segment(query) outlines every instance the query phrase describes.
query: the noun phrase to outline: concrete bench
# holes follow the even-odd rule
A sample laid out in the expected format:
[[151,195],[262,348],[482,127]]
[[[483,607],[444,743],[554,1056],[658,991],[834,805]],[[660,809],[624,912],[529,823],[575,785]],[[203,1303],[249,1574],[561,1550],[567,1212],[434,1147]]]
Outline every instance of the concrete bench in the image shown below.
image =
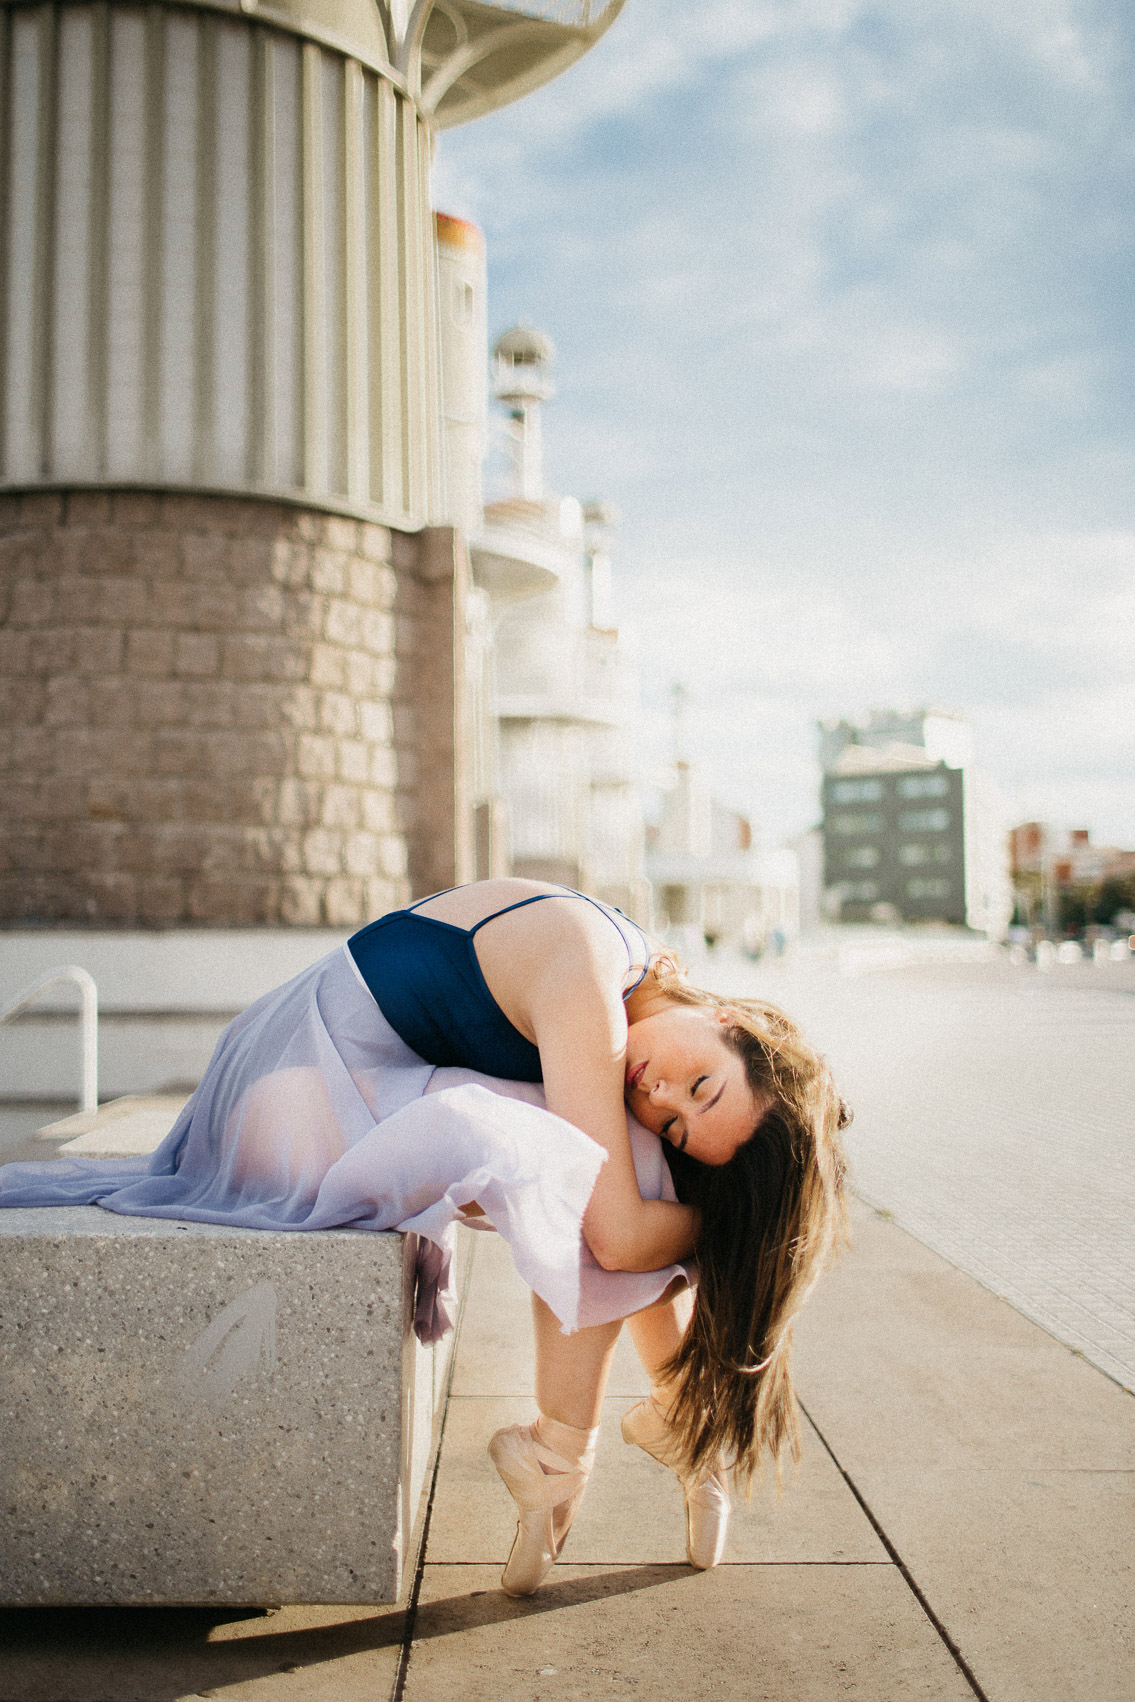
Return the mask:
[[423,1350],[412,1335],[413,1243],[399,1235],[346,1230],[292,1234],[119,1216],[94,1207],[0,1211],[0,1601],[6,1604],[164,1604],[377,1603],[397,1600],[411,1555],[416,1513],[433,1456],[451,1341]]

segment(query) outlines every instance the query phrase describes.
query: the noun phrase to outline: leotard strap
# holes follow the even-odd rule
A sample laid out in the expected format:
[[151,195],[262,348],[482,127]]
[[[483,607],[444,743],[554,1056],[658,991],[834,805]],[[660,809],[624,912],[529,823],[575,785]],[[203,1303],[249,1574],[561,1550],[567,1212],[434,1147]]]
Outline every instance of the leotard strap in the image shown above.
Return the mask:
[[[621,994],[624,1001],[642,983],[650,967],[651,956],[649,943],[643,930],[617,907],[607,906],[585,893],[564,887],[559,893],[541,893],[513,903],[483,918],[471,928],[459,930],[471,938],[488,923],[504,915],[544,900],[561,896],[579,898],[590,904],[609,920],[619,933],[628,952],[628,968],[634,967],[634,957],[629,941],[615,917],[620,916],[639,936],[644,950],[644,965],[636,981]],[[408,909],[409,914],[415,913],[421,904],[431,902],[432,898],[444,896],[461,888],[452,888],[419,901]]]

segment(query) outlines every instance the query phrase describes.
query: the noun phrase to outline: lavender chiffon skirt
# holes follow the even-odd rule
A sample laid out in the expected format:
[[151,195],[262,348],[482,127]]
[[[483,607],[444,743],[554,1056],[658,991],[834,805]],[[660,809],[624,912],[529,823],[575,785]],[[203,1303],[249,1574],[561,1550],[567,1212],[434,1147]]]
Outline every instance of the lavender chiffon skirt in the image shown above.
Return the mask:
[[[476,1201],[509,1243],[518,1274],[544,1299],[566,1330],[613,1321],[649,1305],[685,1270],[680,1265],[645,1274],[603,1271],[582,1238],[582,1216],[605,1155],[594,1141],[544,1108],[541,1089],[454,1069],[434,1069],[409,1049],[388,1024],[343,947],[243,1011],[222,1033],[204,1078],[162,1144],[149,1158],[110,1160],[73,1158],[0,1167],[0,1207],[95,1204],[120,1214],[209,1221],[259,1229],[311,1231],[340,1226],[409,1232],[419,1236],[416,1330],[423,1342],[437,1339],[450,1327],[452,1300],[449,1285],[455,1229],[464,1205]],[[675,1198],[659,1139],[630,1119],[632,1148],[643,1198]]]

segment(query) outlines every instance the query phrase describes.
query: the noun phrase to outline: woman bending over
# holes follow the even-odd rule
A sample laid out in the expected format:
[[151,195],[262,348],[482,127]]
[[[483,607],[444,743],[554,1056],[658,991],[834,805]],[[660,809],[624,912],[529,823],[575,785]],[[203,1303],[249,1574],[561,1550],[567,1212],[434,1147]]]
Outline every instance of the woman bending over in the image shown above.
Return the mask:
[[[381,919],[350,946],[379,1005],[408,1042],[438,1063],[461,1063],[493,1075],[542,1081],[546,1108],[588,1135],[607,1154],[583,1216],[583,1237],[605,1271],[655,1271],[696,1254],[700,1277],[691,1320],[686,1297],[673,1293],[631,1317],[632,1335],[656,1386],[651,1397],[625,1416],[624,1435],[676,1469],[685,1489],[690,1559],[705,1567],[720,1559],[728,1513],[725,1467],[749,1479],[764,1449],[798,1451],[797,1422],[789,1368],[792,1319],[843,1231],[843,1164],[838,1134],[843,1111],[829,1072],[788,1019],[768,1006],[721,999],[688,986],[671,958],[615,914],[562,889],[511,880],[475,884],[426,900],[405,920]],[[497,1433],[489,1452],[521,1509],[517,1535],[502,1583],[511,1594],[534,1590],[561,1549],[591,1467],[607,1373],[620,1326],[618,1321],[564,1335],[548,1306],[535,1296],[538,1419]],[[415,1018],[402,1008],[408,977],[390,950],[392,930],[403,930],[411,955],[458,953],[504,1023],[480,1030],[428,988]],[[625,1111],[669,1144],[680,1200],[644,1200],[636,1180]]]
[[[230,1024],[193,1099],[144,1172],[123,1164],[8,1166],[0,1175],[0,1204],[95,1200],[115,1210],[302,1229],[345,1223],[414,1229],[438,1241],[457,1212],[487,1209],[534,1289],[538,1419],[495,1434],[489,1452],[519,1506],[519,1528],[501,1583],[512,1594],[532,1592],[558,1556],[590,1472],[606,1376],[624,1315],[652,1380],[652,1395],[624,1417],[623,1434],[675,1470],[685,1491],[690,1562],[711,1567],[720,1559],[728,1514],[727,1471],[747,1483],[766,1448],[778,1459],[799,1446],[789,1363],[793,1318],[843,1233],[842,1105],[826,1066],[787,1017],[769,1005],[720,998],[688,986],[673,959],[619,913],[562,887],[508,878],[458,888],[382,918]],[[643,1194],[643,1128],[662,1139],[673,1175]],[[558,1263],[593,1296],[590,1311],[563,1300]],[[546,1112],[487,1098],[482,1087],[544,1104]],[[681,1261],[698,1261],[693,1312]],[[494,1145],[493,1122],[512,1132]]]

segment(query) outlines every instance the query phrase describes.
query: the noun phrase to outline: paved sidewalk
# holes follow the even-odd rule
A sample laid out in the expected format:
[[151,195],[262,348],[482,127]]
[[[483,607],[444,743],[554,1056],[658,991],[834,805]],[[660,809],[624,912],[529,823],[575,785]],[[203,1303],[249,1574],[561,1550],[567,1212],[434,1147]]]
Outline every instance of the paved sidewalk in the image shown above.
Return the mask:
[[784,1003],[831,1058],[842,1088],[857,1114],[847,1139],[856,1190],[923,1241],[1012,1303],[1129,1389],[1135,1389],[1135,961],[1059,966],[1046,975],[1001,955],[988,961],[927,963],[848,976],[829,963],[714,964],[712,973],[733,991],[759,991]]
[[725,1566],[700,1576],[685,1566],[681,1497],[672,1476],[620,1440],[617,1418],[646,1385],[628,1342],[620,1343],[594,1477],[562,1564],[530,1603],[510,1603],[496,1587],[514,1526],[509,1501],[486,1467],[484,1445],[493,1428],[533,1413],[525,1294],[498,1242],[478,1245],[435,1494],[405,1683],[406,1702],[460,1695],[464,1702],[589,1702],[612,1695],[676,1702],[713,1695],[750,1702],[827,1702],[854,1695],[876,1702],[944,1702],[984,1695],[991,1702],[1130,1702],[1135,1640],[1131,1602],[1135,1583],[1135,1400],[892,1224],[855,1209],[856,1249],[818,1293],[800,1328],[800,1390],[808,1416],[801,1474],[778,1502],[769,1487],[738,1512]]
[[671,1702],[719,1696],[726,1702],[967,1702],[1130,1702],[1135,1656],[1135,1399],[894,1225],[857,1206],[855,1247],[810,1303],[799,1330],[799,1385],[808,1417],[801,1474],[778,1503],[768,1488],[738,1515],[725,1566],[701,1575],[684,1565],[681,1497],[672,1477],[622,1443],[616,1419],[645,1383],[629,1345],[620,1343],[596,1472],[562,1565],[532,1601],[510,1602],[497,1587],[512,1532],[511,1505],[483,1450],[496,1425],[532,1413],[528,1298],[498,1240],[478,1236],[415,1611],[291,1607],[259,1614],[152,1610],[42,1610],[0,1613],[0,1702],[181,1702],[207,1695],[233,1702],[444,1702],[596,1702],[612,1696]]

